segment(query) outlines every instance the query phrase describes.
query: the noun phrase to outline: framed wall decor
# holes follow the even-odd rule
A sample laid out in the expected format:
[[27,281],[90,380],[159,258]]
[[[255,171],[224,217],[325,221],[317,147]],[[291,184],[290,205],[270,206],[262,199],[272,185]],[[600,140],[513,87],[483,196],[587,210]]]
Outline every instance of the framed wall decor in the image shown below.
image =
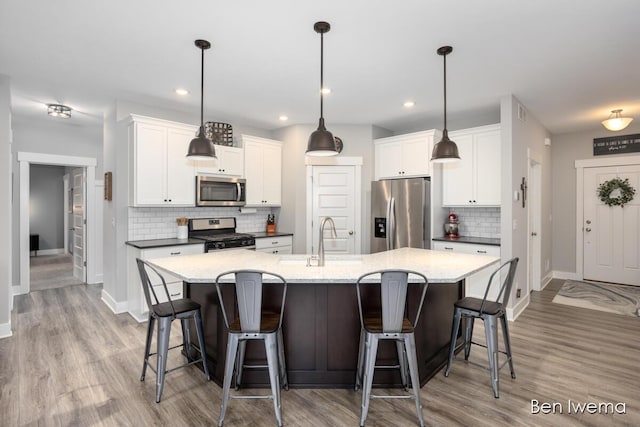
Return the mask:
[[111,201],[112,199],[112,172],[106,172],[104,175],[104,200]]

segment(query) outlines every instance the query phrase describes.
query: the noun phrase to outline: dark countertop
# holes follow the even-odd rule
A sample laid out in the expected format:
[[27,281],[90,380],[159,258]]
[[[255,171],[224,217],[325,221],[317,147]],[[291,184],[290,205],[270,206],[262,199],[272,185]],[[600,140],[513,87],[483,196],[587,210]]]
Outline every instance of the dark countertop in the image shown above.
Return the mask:
[[293,233],[284,232],[276,231],[275,233],[257,232],[252,232],[247,234],[251,234],[256,238],[265,238],[272,237],[289,236],[293,236]]
[[192,244],[204,244],[203,240],[195,239],[184,239],[171,238],[167,239],[160,239],[146,240],[128,241],[124,243],[139,249],[145,249],[163,247],[172,246],[176,246]]
[[500,246],[501,244],[499,238],[490,238],[474,237],[460,236],[457,238],[450,238],[444,236],[440,237],[432,238],[433,241],[439,241],[452,242],[474,244],[480,244],[487,245]]

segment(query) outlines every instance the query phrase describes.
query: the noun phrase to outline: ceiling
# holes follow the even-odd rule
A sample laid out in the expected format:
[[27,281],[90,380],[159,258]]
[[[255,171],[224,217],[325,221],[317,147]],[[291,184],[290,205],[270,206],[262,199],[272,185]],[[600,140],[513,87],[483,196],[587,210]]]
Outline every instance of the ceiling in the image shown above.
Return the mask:
[[[332,25],[325,37],[324,83],[333,91],[325,97],[325,117],[328,130],[333,124],[374,124],[396,133],[442,126],[443,60],[435,52],[441,45],[453,45],[453,53],[447,57],[448,113],[451,128],[488,117],[499,117],[499,98],[511,93],[553,134],[597,129],[613,108],[624,108],[624,114],[640,119],[640,2],[636,0],[539,0],[533,1],[475,0],[326,0],[319,2],[292,0],[192,1],[150,0],[93,2],[84,0],[0,1],[0,73],[11,77],[13,117],[22,120],[47,120],[45,103],[63,103],[75,109],[69,124],[100,127],[104,113],[117,99],[193,113],[193,123],[199,123],[200,51],[193,45],[196,38],[208,39],[214,47],[205,52],[205,120],[239,123],[271,130],[298,123],[316,123],[319,116],[320,36],[312,29],[315,22],[323,19]],[[189,89],[191,94],[182,98],[173,92],[178,87]],[[416,101],[412,109],[402,107],[406,100]],[[282,113],[289,117],[288,123],[277,120]]]

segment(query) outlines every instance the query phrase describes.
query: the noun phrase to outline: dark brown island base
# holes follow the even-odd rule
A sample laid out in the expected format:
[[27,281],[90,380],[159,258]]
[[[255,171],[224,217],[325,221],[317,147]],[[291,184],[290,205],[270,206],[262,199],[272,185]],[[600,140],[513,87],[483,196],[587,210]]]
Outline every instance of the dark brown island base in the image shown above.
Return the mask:
[[[420,380],[422,386],[445,364],[449,344],[454,302],[463,296],[465,278],[485,268],[494,268],[500,258],[487,256],[451,253],[411,248],[404,248],[368,255],[327,255],[325,267],[306,267],[306,255],[276,255],[246,250],[234,250],[154,259],[148,260],[151,264],[182,279],[186,296],[200,303],[202,307],[208,364],[216,382],[222,383],[227,339],[227,334],[213,281],[221,272],[240,269],[256,269],[278,273],[287,280],[288,286],[283,325],[284,343],[289,384],[293,387],[354,387],[357,361],[360,327],[355,283],[358,277],[371,271],[394,268],[418,271],[428,277],[430,281],[422,313],[415,331]],[[400,375],[397,369],[377,369],[373,384],[386,387],[400,386]],[[245,369],[243,373],[243,386],[268,386],[266,369]],[[394,343],[382,342],[378,354],[378,365],[394,365],[398,363]],[[248,342],[245,363],[264,364],[265,354],[260,342]],[[377,286],[366,290],[366,283],[362,288],[364,306],[377,306],[375,298],[379,298]],[[411,315],[417,309],[419,286],[410,286],[408,309]],[[233,315],[232,287],[226,286],[223,298],[229,314]],[[265,289],[264,308],[280,302],[281,295],[269,294]],[[198,342],[193,335],[191,343]]]

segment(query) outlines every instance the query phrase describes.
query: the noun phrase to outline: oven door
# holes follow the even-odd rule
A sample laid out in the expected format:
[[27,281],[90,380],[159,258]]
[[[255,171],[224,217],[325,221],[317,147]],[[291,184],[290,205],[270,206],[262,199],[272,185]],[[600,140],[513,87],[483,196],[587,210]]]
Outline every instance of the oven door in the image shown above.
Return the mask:
[[196,176],[196,206],[244,206],[246,203],[246,193],[245,189],[246,183],[245,179],[235,178],[227,178],[204,176]]

